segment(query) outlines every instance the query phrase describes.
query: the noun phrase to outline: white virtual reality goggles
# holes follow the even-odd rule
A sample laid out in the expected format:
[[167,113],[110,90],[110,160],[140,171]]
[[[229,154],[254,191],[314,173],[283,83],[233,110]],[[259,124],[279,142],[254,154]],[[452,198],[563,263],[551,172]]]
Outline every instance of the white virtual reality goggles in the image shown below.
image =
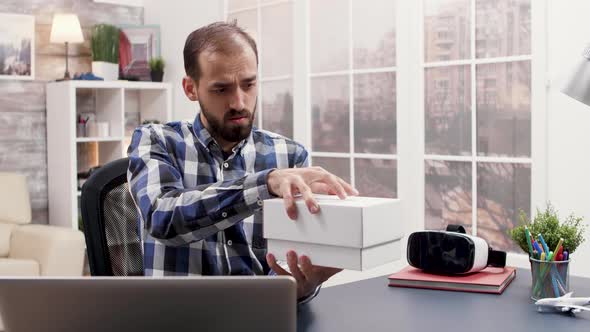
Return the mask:
[[427,272],[441,274],[460,274],[476,272],[481,270],[488,266],[499,267],[504,267],[506,264],[506,252],[502,251],[493,250],[484,239],[478,237],[465,234],[465,230],[463,226],[455,225],[449,225],[446,231],[418,231],[409,235],[407,249],[407,257],[408,263],[412,266],[423,270]]

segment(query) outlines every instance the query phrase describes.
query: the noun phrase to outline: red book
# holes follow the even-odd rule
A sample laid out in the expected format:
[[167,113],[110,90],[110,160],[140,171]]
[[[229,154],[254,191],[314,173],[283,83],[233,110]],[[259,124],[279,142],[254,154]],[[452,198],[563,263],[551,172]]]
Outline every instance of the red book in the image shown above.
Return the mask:
[[516,271],[514,267],[496,268],[487,268],[479,272],[463,275],[457,275],[451,276],[430,274],[409,266],[400,271],[389,276],[389,286],[418,288],[455,291],[475,292],[501,294],[515,277]]

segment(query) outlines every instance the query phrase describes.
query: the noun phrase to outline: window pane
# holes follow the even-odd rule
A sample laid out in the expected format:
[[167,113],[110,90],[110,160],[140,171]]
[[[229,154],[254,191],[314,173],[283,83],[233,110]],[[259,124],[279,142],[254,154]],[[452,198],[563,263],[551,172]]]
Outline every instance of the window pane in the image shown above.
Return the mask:
[[354,76],[354,117],[355,139],[355,153],[371,153],[396,154],[396,73],[374,73],[372,74],[358,74]]
[[530,216],[531,182],[531,170],[530,165],[501,163],[479,163],[478,168],[478,177],[477,216],[478,220],[477,229],[477,235],[487,240],[490,246],[501,250],[520,251],[505,232],[518,225],[519,215],[519,210],[523,210],[526,214]]
[[391,67],[396,65],[395,55],[396,49],[396,36],[395,29],[396,25],[395,0],[352,0],[353,8],[353,39],[354,43],[353,48],[354,68],[361,69],[365,68],[386,67]]
[[263,7],[261,15],[262,19],[261,27],[262,31],[261,38],[261,58],[262,76],[265,77],[285,75],[291,75],[293,70],[293,16],[292,3],[285,3],[283,4]]
[[281,81],[276,81],[264,82],[262,85],[262,127],[265,129],[285,136],[291,138],[293,137],[293,105],[292,80],[283,80]]
[[470,58],[471,54],[470,49],[470,0],[425,0],[424,4],[425,54],[425,62],[465,59]]
[[250,10],[228,15],[228,22],[233,22],[233,20],[237,20],[237,25],[242,28],[257,42],[259,41],[258,37],[257,18],[258,20],[257,10]]
[[470,66],[450,66],[446,67],[430,68],[425,69],[425,152],[429,154],[450,155],[471,155],[471,73]]
[[320,152],[350,152],[349,86],[349,80],[348,76],[334,76],[328,77],[311,78],[311,85],[312,123],[313,126],[312,137],[312,150]]
[[318,166],[322,167],[326,170],[338,176],[350,184],[351,179],[350,172],[350,158],[339,158],[317,157],[313,157],[312,160],[313,166]]
[[493,1],[485,0],[476,0],[476,55],[478,58],[522,55],[531,53],[531,0],[497,0]]
[[357,159],[356,159],[354,160],[355,174],[355,186],[359,191],[361,196],[393,198],[397,198],[397,162],[394,160]]
[[311,73],[324,72],[328,72],[349,69],[349,38],[348,1],[336,0],[312,0],[309,7],[310,13],[310,51]]
[[229,12],[245,8],[253,8],[257,6],[257,1],[259,0],[228,0],[228,10]]
[[444,230],[450,224],[462,225],[466,228],[468,233],[471,233],[472,225],[472,171],[470,162],[459,162],[445,161],[425,160],[425,229]]
[[477,85],[477,141],[478,155],[522,157],[531,157],[531,72],[530,61],[516,62],[477,65],[476,69]]

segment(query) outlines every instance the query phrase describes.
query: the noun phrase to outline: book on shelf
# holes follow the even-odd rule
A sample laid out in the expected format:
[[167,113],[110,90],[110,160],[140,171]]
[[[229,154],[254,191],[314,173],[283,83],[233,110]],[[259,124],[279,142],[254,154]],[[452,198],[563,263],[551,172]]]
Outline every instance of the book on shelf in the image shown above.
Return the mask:
[[479,272],[462,275],[443,275],[431,274],[409,266],[400,271],[389,276],[389,286],[396,287],[404,287],[430,289],[456,291],[475,292],[486,293],[501,294],[516,276],[516,271],[514,267],[496,268],[487,268]]

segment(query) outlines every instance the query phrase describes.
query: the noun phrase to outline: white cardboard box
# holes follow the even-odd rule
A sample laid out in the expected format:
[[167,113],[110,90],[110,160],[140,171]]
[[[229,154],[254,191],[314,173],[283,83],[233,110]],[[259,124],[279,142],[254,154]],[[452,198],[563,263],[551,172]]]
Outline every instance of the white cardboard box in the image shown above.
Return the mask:
[[285,259],[287,251],[294,250],[299,255],[306,254],[314,265],[326,266],[356,270],[363,270],[400,259],[400,242],[403,235],[403,225],[401,219],[401,208],[399,199],[372,198],[368,197],[350,197],[341,201],[337,196],[315,195],[321,210],[317,215],[310,214],[302,198],[297,200],[298,218],[295,222],[287,216],[282,197],[264,201],[264,236],[267,240],[268,252],[273,253],[280,261]]

